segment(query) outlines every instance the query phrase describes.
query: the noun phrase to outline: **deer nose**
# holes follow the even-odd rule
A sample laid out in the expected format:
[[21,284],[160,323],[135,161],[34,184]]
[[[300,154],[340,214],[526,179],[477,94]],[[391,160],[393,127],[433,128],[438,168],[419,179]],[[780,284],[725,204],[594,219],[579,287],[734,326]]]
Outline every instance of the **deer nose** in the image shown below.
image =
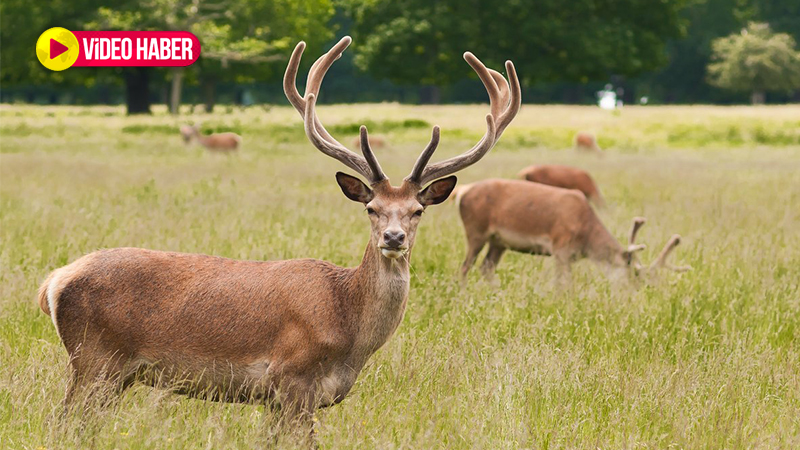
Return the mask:
[[405,233],[401,230],[386,230],[383,236],[385,245],[389,247],[400,247],[404,243],[405,237]]

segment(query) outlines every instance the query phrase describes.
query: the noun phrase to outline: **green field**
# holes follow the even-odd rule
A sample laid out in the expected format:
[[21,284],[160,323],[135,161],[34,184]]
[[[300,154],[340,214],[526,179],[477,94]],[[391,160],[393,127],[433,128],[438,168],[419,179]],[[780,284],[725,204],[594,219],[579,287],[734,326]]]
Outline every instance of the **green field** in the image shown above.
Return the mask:
[[[610,231],[622,240],[634,215],[649,219],[638,239],[649,246],[640,259],[650,261],[674,232],[685,238],[671,260],[695,267],[688,274],[663,273],[633,282],[612,281],[590,261],[574,264],[572,286],[556,289],[551,259],[508,253],[498,267],[499,286],[481,281],[475,269],[465,289],[460,289],[456,273],[465,252],[464,232],[452,201],[429,209],[422,221],[412,260],[412,287],[406,315],[395,336],[368,363],[351,393],[340,405],[318,412],[317,440],[321,448],[377,448],[800,449],[800,107],[627,107],[615,115],[592,107],[526,106],[485,160],[459,174],[462,184],[489,177],[513,177],[524,166],[542,162],[574,164],[592,172],[611,207],[600,214]],[[42,107],[2,105],[0,115],[0,449],[262,448],[274,443],[266,431],[273,419],[265,407],[204,402],[141,386],[128,390],[117,405],[58,421],[67,377],[67,355],[50,321],[35,304],[36,290],[48,272],[98,248],[129,246],[263,260],[314,257],[347,266],[358,265],[368,238],[369,222],[362,207],[344,198],[333,177],[343,167],[308,144],[298,115],[288,107],[243,110],[222,108],[214,115],[183,115],[179,121],[158,110],[153,117],[126,117],[120,107]],[[375,151],[388,175],[397,183],[408,173],[435,123],[442,126],[442,143],[434,161],[466,150],[482,135],[487,105],[424,107],[383,105],[320,106],[319,115],[333,135],[349,145],[362,122],[391,145]],[[244,136],[240,154],[229,157],[184,147],[176,128],[188,121],[202,122],[204,130],[233,130]],[[608,155],[600,159],[570,150],[572,137],[579,129],[595,132]],[[297,442],[285,435],[277,443],[290,449]]]

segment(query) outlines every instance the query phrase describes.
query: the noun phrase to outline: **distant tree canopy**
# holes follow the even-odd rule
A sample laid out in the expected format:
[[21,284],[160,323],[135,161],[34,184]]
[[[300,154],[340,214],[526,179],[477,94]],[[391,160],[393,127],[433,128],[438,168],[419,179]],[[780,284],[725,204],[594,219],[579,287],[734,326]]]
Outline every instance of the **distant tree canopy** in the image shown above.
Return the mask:
[[[513,59],[522,78],[525,101],[581,103],[595,102],[595,93],[608,81],[623,89],[626,103],[645,95],[654,103],[739,103],[747,100],[747,93],[713,85],[707,69],[712,57],[712,41],[745,28],[749,22],[766,22],[773,31],[800,39],[800,0],[576,0],[567,2],[552,0],[195,0],[52,0],[44,2],[1,0],[0,5],[0,97],[4,101],[23,101],[45,103],[117,103],[124,97],[130,110],[149,111],[150,101],[177,104],[181,85],[187,101],[204,103],[210,112],[216,101],[246,103],[253,101],[286,102],[279,84],[286,60],[296,41],[305,40],[309,46],[303,64],[308,65],[336,35],[354,34],[355,44],[331,69],[320,102],[392,101],[409,102],[474,102],[485,98],[485,91],[460,55],[468,49],[489,65],[500,70],[505,59]],[[113,26],[134,29],[191,28],[200,38],[204,54],[176,78],[174,70],[159,68],[84,68],[54,73],[46,69],[33,57],[33,44],[44,29],[57,26],[75,30]],[[785,90],[769,94],[769,102],[800,101],[800,89]]]
[[686,1],[612,0],[574,0],[566,4],[560,0],[521,0],[513,2],[446,0],[350,0],[343,3],[354,21],[353,32],[356,43],[355,65],[376,77],[399,83],[421,83],[439,86],[449,84],[467,75],[470,69],[460,57],[468,49],[490,66],[501,67],[505,58],[515,61],[519,73],[525,82],[546,81],[575,81],[606,80],[611,74],[635,76],[657,68],[666,62],[665,43],[667,39],[680,37],[685,26],[680,13]]
[[[238,70],[219,70],[219,66],[224,69],[228,69],[231,64],[256,66],[263,71],[265,64],[281,62],[287,58],[294,41],[306,36],[310,37],[312,45],[319,45],[333,36],[326,25],[333,13],[333,7],[330,0],[213,0],[209,1],[191,0],[126,0],[120,2],[112,8],[105,7],[97,9],[96,20],[87,24],[90,28],[101,29],[161,30],[186,30],[198,35],[202,50],[200,63],[189,68],[193,75],[202,77],[207,98],[206,103],[207,110],[213,109],[213,85],[220,78],[232,79],[238,74]],[[174,114],[178,113],[186,68],[173,68],[170,72],[171,85],[170,110]]]
[[50,27],[59,26],[74,30],[94,29],[111,30],[186,30],[195,33],[201,41],[202,50],[200,61],[189,68],[185,75],[190,82],[202,81],[210,99],[206,104],[213,107],[213,85],[221,81],[266,81],[277,77],[295,42],[302,39],[306,40],[310,48],[319,48],[334,35],[328,24],[334,10],[331,0],[122,0],[112,3],[96,0],[54,0],[46,2],[32,2],[24,0],[3,0],[0,4],[0,40],[3,44],[0,60],[2,75],[0,80],[4,85],[25,84],[57,84],[63,86],[92,86],[98,82],[125,83],[128,91],[127,100],[130,112],[149,112],[149,84],[155,76],[163,80],[166,73],[173,82],[173,103],[178,103],[183,72],[169,71],[148,68],[122,69],[86,69],[51,72],[40,65],[31,50],[39,34]]
[[796,44],[793,38],[785,33],[774,33],[766,23],[751,23],[747,28],[736,34],[714,40],[712,44],[713,52],[712,62],[708,66],[709,81],[714,85],[727,89],[751,92],[751,100],[754,105],[764,103],[765,91],[789,91],[800,87],[800,53],[795,48]]

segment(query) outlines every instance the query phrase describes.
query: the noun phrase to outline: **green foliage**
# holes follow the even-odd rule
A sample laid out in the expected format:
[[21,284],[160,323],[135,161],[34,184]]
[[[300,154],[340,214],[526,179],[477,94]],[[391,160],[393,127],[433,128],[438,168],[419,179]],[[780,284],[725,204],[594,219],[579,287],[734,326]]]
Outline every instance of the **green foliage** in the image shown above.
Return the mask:
[[[288,0],[222,0],[199,2],[192,0],[127,0],[112,7],[102,7],[97,10],[96,19],[88,23],[86,27],[98,29],[173,30],[187,30],[197,35],[202,47],[201,58],[220,61],[224,67],[235,61],[249,64],[284,61],[296,41],[306,38],[313,45],[319,45],[333,34],[325,26],[333,12],[330,0],[306,0],[299,2]],[[249,26],[241,26],[245,20]]]
[[785,91],[800,88],[800,53],[795,48],[795,41],[790,35],[783,33],[773,33],[767,24],[759,23],[752,23],[740,33],[718,39],[713,42],[713,61],[708,67],[709,81],[716,86],[737,91]]
[[0,81],[4,86],[21,83],[34,84],[48,83],[83,84],[92,82],[97,71],[90,69],[82,69],[80,73],[75,71],[53,72],[43,67],[34,54],[34,46],[40,34],[51,27],[61,27],[74,30],[80,30],[86,18],[104,2],[100,0],[56,0],[44,2],[34,2],[23,0],[3,0],[0,4],[0,40],[2,47],[0,54]]
[[527,83],[539,81],[587,81],[607,78],[611,74],[634,76],[656,68],[665,62],[664,45],[666,38],[679,36],[684,26],[679,14],[686,1],[655,2],[638,0],[574,1],[566,9],[561,1],[522,0],[513,2],[443,0],[435,2],[424,0],[341,0],[355,22],[353,32],[356,42],[356,65],[374,75],[400,83],[447,84],[466,76],[470,70],[460,57],[465,50],[472,51],[490,66],[501,68],[504,59],[512,59],[517,65],[517,70]]
[[386,120],[378,122],[367,119],[362,121],[346,124],[338,124],[330,127],[332,132],[347,134],[359,134],[361,125],[365,125],[370,130],[380,130],[383,132],[394,131],[400,129],[415,129],[422,128],[426,129],[432,126],[426,121],[417,119],[393,120]]
[[121,132],[129,134],[141,134],[148,133],[172,135],[179,133],[179,129],[177,126],[165,125],[134,124],[133,124],[122,127]]

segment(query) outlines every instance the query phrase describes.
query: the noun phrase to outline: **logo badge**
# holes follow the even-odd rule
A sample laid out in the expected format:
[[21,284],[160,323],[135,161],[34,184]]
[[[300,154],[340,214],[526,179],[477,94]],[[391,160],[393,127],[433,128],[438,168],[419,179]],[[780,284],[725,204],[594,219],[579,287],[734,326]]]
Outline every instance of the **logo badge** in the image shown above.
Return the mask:
[[68,30],[60,27],[55,27],[47,30],[39,36],[36,46],[36,55],[42,65],[47,68],[54,71],[62,71],[70,67],[77,61],[80,51],[78,40],[74,34]]

